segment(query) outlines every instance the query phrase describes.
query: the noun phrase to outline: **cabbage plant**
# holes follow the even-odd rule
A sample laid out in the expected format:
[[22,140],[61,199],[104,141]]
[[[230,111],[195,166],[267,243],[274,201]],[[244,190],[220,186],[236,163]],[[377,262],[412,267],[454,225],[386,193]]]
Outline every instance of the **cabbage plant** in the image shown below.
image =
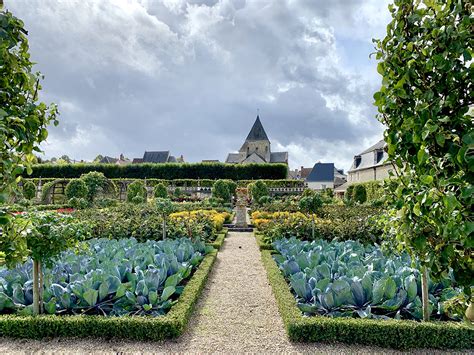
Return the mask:
[[[45,312],[49,314],[97,314],[106,316],[139,315],[149,315],[156,316],[165,314],[176,301],[184,288],[184,284],[206,254],[214,248],[206,246],[202,241],[193,242],[186,238],[173,240],[137,242],[134,238],[117,240],[95,239],[81,243],[82,248],[80,253],[69,250],[62,253],[55,264],[45,271],[43,296]],[[8,313],[31,314],[33,301],[32,261],[30,260],[12,270],[0,269],[0,313]]]
[[[297,300],[298,307],[306,315],[324,315],[334,317],[388,318],[421,320],[423,316],[421,293],[421,277],[417,263],[413,263],[408,254],[396,255],[385,255],[378,246],[371,245],[367,246],[355,241],[329,242],[318,240],[310,242],[292,238],[276,240],[273,245],[280,254],[273,257],[288,281]],[[438,319],[447,319],[443,306],[444,302],[459,294],[460,290],[455,287],[455,283],[451,272],[446,279],[436,283],[429,279],[429,291],[430,313]]]

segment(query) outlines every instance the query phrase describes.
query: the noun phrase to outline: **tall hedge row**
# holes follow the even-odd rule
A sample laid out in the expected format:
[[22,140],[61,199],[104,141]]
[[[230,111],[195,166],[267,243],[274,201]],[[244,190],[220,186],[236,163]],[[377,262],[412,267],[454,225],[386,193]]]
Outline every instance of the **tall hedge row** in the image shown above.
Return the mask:
[[288,170],[287,164],[244,164],[240,165],[219,163],[185,163],[181,164],[175,163],[151,164],[152,163],[126,165],[100,164],[84,163],[86,164],[68,164],[62,165],[44,164],[34,165],[32,174],[28,177],[37,178],[77,178],[86,173],[93,171],[101,172],[108,178],[125,178],[134,179],[153,178],[170,180],[179,179],[230,179],[234,180],[277,179],[286,179]]

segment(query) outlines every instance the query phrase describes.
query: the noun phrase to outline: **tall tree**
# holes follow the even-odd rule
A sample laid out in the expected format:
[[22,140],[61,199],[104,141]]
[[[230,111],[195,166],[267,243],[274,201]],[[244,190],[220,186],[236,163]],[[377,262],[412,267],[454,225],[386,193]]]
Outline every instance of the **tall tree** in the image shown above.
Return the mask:
[[[27,35],[23,22],[7,11],[1,10],[0,15],[0,148],[0,204],[5,202],[10,194],[16,189],[19,177],[24,171],[31,172],[31,163],[36,160],[33,152],[41,151],[38,147],[39,143],[45,140],[48,135],[47,126],[51,121],[57,124],[57,105],[48,105],[38,101],[38,93],[41,89],[40,80],[43,76],[38,72],[33,72],[33,63],[30,58]],[[0,224],[6,224],[9,218],[5,210],[0,210]]]
[[389,159],[395,164],[400,184],[389,184],[396,216],[391,223],[396,236],[399,248],[407,251],[419,260],[422,270],[422,284],[424,320],[428,320],[430,315],[428,295],[428,271],[433,278],[446,276],[451,267],[456,280],[469,295],[474,278],[473,239],[474,224],[472,212],[474,169],[473,95],[472,91],[473,79],[473,29],[472,2],[465,0],[395,0],[394,4],[389,6],[392,17],[385,39],[375,41],[377,49],[378,71],[383,77],[382,87],[374,96],[379,119],[387,128],[384,136],[387,144]]

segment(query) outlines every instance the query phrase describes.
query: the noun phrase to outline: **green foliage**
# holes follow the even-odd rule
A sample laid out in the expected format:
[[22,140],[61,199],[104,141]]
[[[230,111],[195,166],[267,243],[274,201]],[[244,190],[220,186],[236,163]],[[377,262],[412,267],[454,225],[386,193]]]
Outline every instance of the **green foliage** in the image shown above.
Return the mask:
[[172,213],[175,209],[175,208],[171,200],[167,198],[157,198],[155,201],[155,207],[159,214],[166,217],[167,216]]
[[[49,314],[104,314],[117,316],[134,315],[145,315],[160,316],[168,311],[182,292],[184,285],[206,254],[213,250],[212,246],[207,246],[201,241],[194,242],[185,238],[175,240],[138,242],[133,239],[112,240],[106,239],[96,239],[88,241],[83,247],[83,252],[78,254],[71,250],[62,253],[56,262],[46,270],[47,278],[44,285],[44,301]],[[20,312],[24,315],[31,306],[32,281],[29,277],[33,263],[29,262],[10,270],[1,270],[3,276],[0,280],[0,313]]]
[[323,205],[323,201],[319,193],[314,193],[314,194],[302,197],[299,202],[299,208],[301,212],[308,214],[315,214],[321,209]]
[[157,198],[168,198],[168,192],[166,186],[162,183],[158,183],[158,184],[154,186],[154,197]]
[[264,205],[268,204],[272,202],[272,198],[269,196],[261,196],[258,201],[259,206],[260,205]]
[[[142,203],[146,201],[147,196],[147,192],[144,181],[139,180],[137,180],[128,185],[127,190],[127,201],[129,202],[138,203]],[[138,197],[138,199],[134,198]]]
[[[296,296],[299,308],[306,315],[324,315],[332,317],[352,317],[385,319],[389,318],[422,320],[421,285],[421,276],[415,264],[406,253],[400,256],[384,255],[379,247],[371,245],[365,246],[355,241],[337,242],[328,242],[320,240],[309,242],[292,239],[279,239],[272,244],[281,255],[274,257]],[[437,283],[429,282],[431,316],[444,320],[449,318],[449,314],[444,312],[444,302],[459,294],[460,290],[454,288],[456,285],[451,275]]]
[[82,209],[86,208],[90,206],[89,202],[84,198],[73,197],[68,201],[68,205],[74,208],[81,209]]
[[22,188],[23,190],[23,195],[27,200],[31,200],[35,198],[36,194],[36,186],[33,182],[29,181],[25,181]]
[[235,183],[228,180],[224,180],[220,179],[221,180],[215,180],[217,181],[213,184],[212,191],[212,197],[217,199],[221,199],[226,202],[230,201],[231,198],[234,193],[237,186]]
[[444,277],[452,267],[457,282],[466,286],[466,292],[470,293],[474,272],[472,233],[473,229],[472,214],[474,157],[472,153],[474,148],[472,79],[473,75],[472,53],[473,37],[472,4],[468,1],[452,1],[436,0],[417,2],[401,0],[390,6],[393,21],[388,25],[386,38],[375,41],[377,47],[378,71],[383,77],[382,88],[373,96],[379,112],[379,119],[387,128],[384,136],[387,144],[388,158],[395,165],[400,176],[398,184],[389,186],[390,199],[396,214],[387,227],[390,233],[389,238],[397,240],[399,248],[419,258],[422,266],[428,268],[434,278]]
[[41,316],[28,316],[6,315],[0,316],[0,335],[18,338],[26,338],[43,339],[47,337],[77,337],[118,338],[140,340],[151,340],[156,341],[168,338],[176,338],[184,332],[195,305],[203,289],[216,257],[217,251],[207,254],[197,270],[186,285],[178,303],[174,305],[166,315],[158,317],[118,317],[88,316],[57,316],[53,315]]
[[88,195],[89,190],[84,180],[85,179],[73,179],[67,183],[65,190],[65,194],[67,198],[69,200],[73,198],[82,199],[86,198]]
[[249,184],[248,187],[252,199],[258,203],[259,199],[264,196],[269,196],[269,190],[267,185],[262,180],[258,180],[258,181]]
[[[22,174],[31,174],[31,163],[35,158],[32,152],[39,151],[38,145],[48,137],[47,127],[50,122],[59,123],[56,119],[57,109],[55,104],[48,106],[44,103],[38,101],[38,93],[41,89],[40,81],[43,76],[38,72],[33,72],[33,63],[30,59],[28,42],[23,22],[7,11],[0,9],[0,32],[3,36],[0,45],[0,100],[0,204],[6,202],[8,198],[17,188],[17,177]],[[8,215],[3,208],[0,212],[0,224],[8,223]]]
[[365,203],[367,200],[367,192],[365,186],[362,184],[355,184],[354,187],[352,199],[355,202],[361,204]]
[[84,164],[66,164],[62,165],[48,164],[38,164],[33,167],[32,177],[53,178],[76,178],[83,174],[93,171],[101,172],[108,178],[149,179],[153,178],[158,179],[172,180],[177,179],[212,179],[248,180],[257,179],[286,179],[288,168],[286,164],[235,164],[213,163],[175,163],[153,164],[149,163],[141,164],[120,165],[110,164]]
[[349,185],[346,190],[344,196],[345,200],[350,201],[354,200],[353,199],[354,187],[356,185],[351,184],[353,185]]
[[99,194],[103,193],[106,189],[108,184],[107,179],[104,174],[96,171],[93,171],[86,174],[81,175],[80,179],[83,180],[87,187],[88,192],[87,193],[87,198],[89,202],[94,202],[94,200]]
[[298,342],[339,342],[353,344],[375,345],[388,348],[403,349],[417,348],[438,349],[471,349],[474,342],[474,330],[467,325],[453,322],[434,322],[424,323],[409,321],[339,318],[332,318],[321,316],[305,317],[297,307],[295,300],[284,277],[273,259],[271,251],[262,250],[262,260],[285,327],[290,340]]

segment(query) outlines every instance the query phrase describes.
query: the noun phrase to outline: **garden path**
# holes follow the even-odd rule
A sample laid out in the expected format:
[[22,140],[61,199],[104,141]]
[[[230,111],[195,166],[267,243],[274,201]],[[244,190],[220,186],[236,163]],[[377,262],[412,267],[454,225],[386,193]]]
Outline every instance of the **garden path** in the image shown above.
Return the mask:
[[132,353],[143,352],[166,353],[208,353],[212,352],[229,353],[370,353],[378,352],[393,353],[389,350],[355,345],[335,344],[305,344],[291,343],[287,338],[271,287],[268,283],[265,270],[260,257],[260,252],[252,233],[230,232],[218,256],[216,262],[193,316],[184,335],[178,339],[159,342],[108,341],[92,339],[56,339],[39,341],[31,340],[17,340],[0,338],[0,353],[21,352],[72,352],[76,353],[95,352]]

